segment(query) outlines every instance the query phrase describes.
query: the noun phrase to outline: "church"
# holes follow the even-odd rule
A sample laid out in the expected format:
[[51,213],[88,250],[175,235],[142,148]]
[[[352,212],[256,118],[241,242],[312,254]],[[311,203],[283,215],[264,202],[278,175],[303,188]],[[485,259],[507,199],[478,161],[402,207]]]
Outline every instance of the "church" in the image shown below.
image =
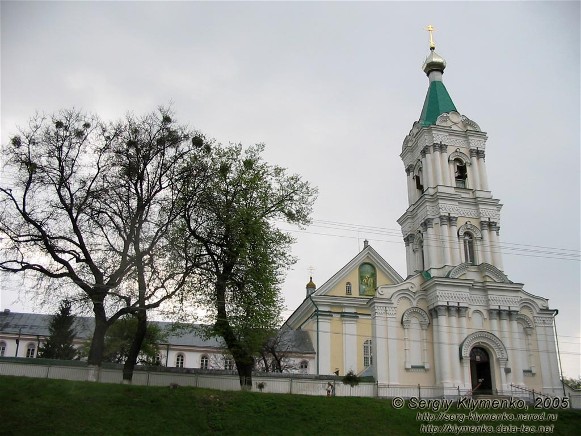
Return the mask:
[[[428,89],[420,116],[403,141],[401,155],[407,183],[408,206],[399,219],[406,250],[407,271],[404,279],[365,241],[363,249],[318,289],[312,280],[307,284],[305,299],[283,325],[282,332],[288,340],[285,346],[296,372],[324,376],[335,374],[342,376],[351,371],[361,376],[372,376],[382,396],[396,396],[420,386],[432,391],[432,396],[514,393],[515,389],[526,389],[550,395],[562,395],[554,325],[557,310],[549,308],[547,299],[525,292],[523,284],[511,282],[504,270],[499,240],[501,204],[489,190],[485,158],[487,136],[474,121],[459,113],[442,80],[446,62],[436,51],[431,39],[430,52],[422,67],[428,78]],[[166,367],[233,370],[233,363],[224,354],[224,344],[214,338],[207,340],[194,332],[187,335],[171,336],[160,350],[159,362]],[[48,333],[49,315],[14,314],[7,310],[0,314],[0,356],[36,357],[36,351]],[[78,340],[79,344],[90,336],[90,329],[84,328]],[[221,362],[213,367],[212,360]]]
[[360,375],[373,376],[378,385],[397,396],[397,387],[412,386],[434,387],[445,395],[509,393],[517,387],[557,395],[562,393],[553,321],[558,310],[549,308],[547,299],[527,293],[522,284],[513,282],[505,275],[499,241],[501,203],[492,194],[488,183],[485,158],[487,136],[474,121],[458,112],[442,80],[446,62],[436,51],[430,31],[430,52],[422,67],[428,78],[428,89],[420,117],[403,141],[401,155],[407,183],[408,207],[398,220],[405,244],[407,271],[404,279],[365,241],[363,249],[318,289],[312,280],[306,285],[306,298],[285,323],[289,329],[308,331],[316,353],[309,372],[322,375],[336,373],[343,375],[350,371]]

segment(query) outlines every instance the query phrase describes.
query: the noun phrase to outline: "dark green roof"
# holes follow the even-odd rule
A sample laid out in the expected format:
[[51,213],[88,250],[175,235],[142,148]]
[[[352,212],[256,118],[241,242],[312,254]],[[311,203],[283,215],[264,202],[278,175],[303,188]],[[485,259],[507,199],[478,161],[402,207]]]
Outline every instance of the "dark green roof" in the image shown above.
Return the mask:
[[431,82],[428,90],[419,121],[422,126],[434,125],[439,115],[453,111],[457,111],[457,110],[446,88],[442,82],[436,80]]

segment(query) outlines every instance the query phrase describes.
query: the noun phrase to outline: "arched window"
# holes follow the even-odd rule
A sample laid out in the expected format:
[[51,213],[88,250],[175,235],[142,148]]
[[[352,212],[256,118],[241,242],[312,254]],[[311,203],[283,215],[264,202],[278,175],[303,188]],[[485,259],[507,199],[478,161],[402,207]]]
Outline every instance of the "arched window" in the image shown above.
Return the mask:
[[346,285],[346,295],[352,295],[352,287],[351,282],[347,282]]
[[372,365],[373,364],[372,353],[372,343],[371,339],[369,339],[364,342],[363,349],[363,363],[364,367],[368,367]]
[[467,178],[467,168],[465,163],[460,159],[454,159],[455,179],[455,183],[456,187],[462,188],[466,188],[467,186],[466,182]]
[[429,369],[428,354],[427,350],[428,346],[427,339],[427,329],[429,325],[429,316],[425,311],[417,307],[411,307],[405,311],[402,317],[402,324],[404,328],[404,361],[406,370],[417,369],[421,369],[425,370]]
[[183,368],[184,366],[185,361],[185,357],[183,353],[178,353],[176,357],[176,364],[175,366],[179,368]]
[[463,238],[463,244],[464,248],[465,262],[468,263],[475,264],[474,243],[474,238],[472,234],[468,232],[465,232]]
[[6,342],[2,341],[0,343],[0,357],[1,357],[5,356],[6,348]]
[[36,347],[34,343],[29,343],[27,346],[26,357],[29,358],[34,358],[35,356]]
[[227,370],[234,370],[234,362],[232,358],[226,357],[224,359],[224,369]]
[[300,373],[305,374],[309,373],[308,372],[308,361],[304,360],[300,362],[300,367],[299,365],[300,371]]
[[207,355],[202,355],[201,358],[200,364],[200,368],[206,370],[209,368],[209,359]]

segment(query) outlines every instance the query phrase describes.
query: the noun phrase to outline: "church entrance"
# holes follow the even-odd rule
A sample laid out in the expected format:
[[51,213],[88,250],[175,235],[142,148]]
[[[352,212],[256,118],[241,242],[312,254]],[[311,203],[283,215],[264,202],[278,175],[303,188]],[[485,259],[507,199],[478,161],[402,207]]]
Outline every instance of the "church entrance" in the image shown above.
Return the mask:
[[489,395],[493,393],[492,385],[491,364],[489,354],[484,348],[478,347],[474,347],[470,353],[470,365],[473,395],[485,394]]

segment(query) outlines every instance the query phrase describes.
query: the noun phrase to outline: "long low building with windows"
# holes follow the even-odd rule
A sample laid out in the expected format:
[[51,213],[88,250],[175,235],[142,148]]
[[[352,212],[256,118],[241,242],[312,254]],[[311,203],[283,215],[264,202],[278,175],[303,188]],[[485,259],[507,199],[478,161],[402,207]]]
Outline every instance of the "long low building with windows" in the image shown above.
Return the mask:
[[[201,325],[176,325],[176,323],[151,321],[164,333],[165,341],[159,344],[158,364],[162,366],[208,370],[235,370],[234,362],[221,338],[205,336]],[[13,312],[6,308],[0,315],[0,357],[36,358],[40,347],[49,336],[49,326],[53,315]],[[311,374],[315,372],[315,352],[307,331],[286,329],[280,332],[276,345],[277,356],[283,360],[282,370],[285,372]],[[79,348],[91,341],[94,325],[93,319],[88,317],[76,317],[73,327],[76,334],[74,345]],[[264,370],[264,359],[257,357],[257,370]],[[270,365],[269,370],[272,370],[272,356],[268,356],[266,364]]]

